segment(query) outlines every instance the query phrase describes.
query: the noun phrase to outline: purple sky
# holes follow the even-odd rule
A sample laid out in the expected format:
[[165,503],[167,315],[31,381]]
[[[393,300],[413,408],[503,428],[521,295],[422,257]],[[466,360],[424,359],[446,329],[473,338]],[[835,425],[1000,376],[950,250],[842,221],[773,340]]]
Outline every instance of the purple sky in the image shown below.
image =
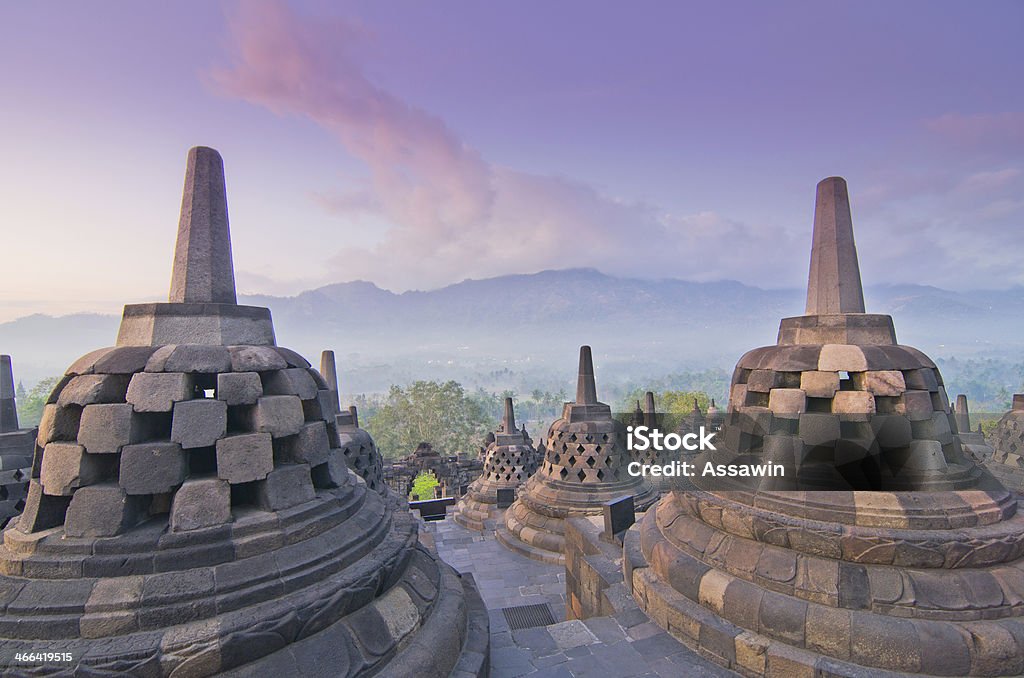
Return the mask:
[[242,292],[290,293],[329,282],[366,278],[388,289],[430,288],[470,278],[588,265],[612,274],[709,280],[730,278],[769,288],[805,283],[815,182],[836,173],[849,180],[864,282],[1002,287],[1024,284],[1024,4],[1018,2],[696,3],[650,2],[383,2],[266,4],[8,3],[0,16],[0,123],[5,161],[0,168],[4,264],[0,288],[0,321],[34,312],[115,311],[126,302],[166,296],[186,150],[196,144],[212,145],[225,155],[238,283]]

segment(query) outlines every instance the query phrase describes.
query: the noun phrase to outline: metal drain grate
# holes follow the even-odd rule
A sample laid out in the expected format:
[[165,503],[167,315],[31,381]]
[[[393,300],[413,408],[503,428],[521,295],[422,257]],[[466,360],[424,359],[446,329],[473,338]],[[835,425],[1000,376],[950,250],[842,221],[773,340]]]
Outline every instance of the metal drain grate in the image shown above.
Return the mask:
[[515,630],[550,625],[555,623],[549,604],[532,604],[528,605],[501,608],[511,631]]

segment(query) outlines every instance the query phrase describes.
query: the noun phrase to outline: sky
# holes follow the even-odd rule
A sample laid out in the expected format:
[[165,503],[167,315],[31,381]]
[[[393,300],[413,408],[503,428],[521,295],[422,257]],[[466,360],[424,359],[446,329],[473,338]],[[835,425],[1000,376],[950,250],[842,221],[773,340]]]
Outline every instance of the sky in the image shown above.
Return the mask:
[[34,313],[117,312],[122,304],[166,298],[187,149],[211,145],[224,155],[236,271],[240,292],[285,295],[333,282],[368,280],[388,290],[434,289],[463,279],[589,266],[619,276],[734,281],[765,287],[799,287],[806,282],[815,183],[832,174],[847,178],[864,283],[1007,289],[1024,283],[1024,2],[544,2],[353,2],[140,3],[124,2],[0,3],[0,254],[0,322]]

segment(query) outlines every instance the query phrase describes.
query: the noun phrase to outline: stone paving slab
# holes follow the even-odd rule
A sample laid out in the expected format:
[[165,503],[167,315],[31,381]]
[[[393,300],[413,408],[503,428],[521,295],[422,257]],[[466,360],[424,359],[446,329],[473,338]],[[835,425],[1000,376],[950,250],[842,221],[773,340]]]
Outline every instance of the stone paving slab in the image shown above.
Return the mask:
[[[638,609],[611,617],[597,617],[585,620],[565,620],[565,573],[563,567],[531,560],[509,550],[496,541],[493,531],[475,532],[447,519],[423,524],[424,541],[432,541],[441,557],[460,572],[473,574],[489,613],[491,640],[491,678],[636,678],[734,678],[735,674],[705,660],[665,632]],[[501,608],[547,602],[557,623],[544,627],[510,630]]]

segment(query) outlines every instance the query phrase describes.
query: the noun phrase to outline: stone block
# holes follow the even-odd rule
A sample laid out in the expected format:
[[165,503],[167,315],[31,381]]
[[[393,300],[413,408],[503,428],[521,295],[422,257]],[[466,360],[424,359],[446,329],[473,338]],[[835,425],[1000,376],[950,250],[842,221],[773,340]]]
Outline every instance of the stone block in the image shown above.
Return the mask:
[[623,496],[603,503],[604,537],[612,538],[628,529],[635,521],[635,512],[634,499],[632,495]]
[[286,509],[315,499],[315,493],[311,479],[309,466],[302,464],[291,464],[281,466],[272,470],[267,476],[265,480],[259,481],[257,488],[257,496],[259,504],[265,511],[276,511]]
[[[334,422],[339,415],[337,405],[337,400],[336,396],[332,391],[324,389],[319,389],[315,398],[301,401],[306,421],[313,421],[321,419],[328,422]],[[344,415],[349,416],[348,411]]]
[[133,410],[133,406],[126,403],[119,404],[94,404],[86,405],[82,412],[78,436],[78,442],[83,445],[90,454],[114,454],[121,451],[122,446],[142,441],[147,437],[148,431],[145,420]]
[[128,495],[140,495],[161,494],[171,492],[183,482],[188,472],[187,456],[179,444],[165,441],[125,446],[122,450],[119,473],[119,484]]
[[249,424],[250,428],[257,431],[271,433],[275,438],[298,434],[305,422],[301,400],[295,395],[281,395],[279,396],[264,396],[259,399],[256,405],[249,414],[251,418]]
[[119,346],[99,358],[94,365],[94,372],[101,374],[120,374],[129,375],[143,370],[152,354],[158,348],[154,346]]
[[214,374],[232,371],[232,365],[230,353],[225,346],[187,344],[177,346],[169,356],[164,364],[162,371],[169,372],[201,373]]
[[118,535],[138,523],[145,514],[144,498],[127,495],[123,488],[112,482],[80,488],[73,496],[67,510],[64,525],[65,535],[69,537],[110,537]]
[[927,367],[903,371],[906,387],[909,390],[937,391],[939,385],[935,370]]
[[17,520],[17,528],[20,532],[28,534],[56,527],[63,523],[67,508],[70,501],[70,496],[52,496],[44,494],[41,482],[34,480],[30,480],[24,510],[21,515],[11,520]]
[[48,404],[44,406],[38,430],[37,439],[38,444],[43,445],[57,441],[76,441],[81,417],[82,409],[76,406],[62,407],[55,404]]
[[879,445],[884,448],[899,448],[908,445],[913,437],[912,429],[910,421],[904,417],[897,415],[877,415],[871,419],[872,430]]
[[799,425],[799,436],[805,445],[814,446],[831,446],[841,437],[840,422],[838,417],[832,414],[818,413],[805,413],[800,416]]
[[868,439],[850,439],[844,438],[837,441],[836,448],[834,454],[834,462],[836,466],[842,466],[853,463],[859,463],[868,457],[878,453],[878,447],[874,440]]
[[842,415],[843,419],[854,421],[867,421],[876,413],[874,396],[870,392],[860,391],[840,391],[835,394],[832,404],[832,413]]
[[244,483],[264,479],[273,468],[273,453],[272,438],[269,433],[252,433],[254,434],[234,435],[216,441],[217,473],[218,477],[233,484]]
[[123,403],[130,378],[128,375],[107,375],[89,374],[73,377],[62,390],[58,398],[57,404],[62,407],[73,405],[84,406],[96,403]]
[[274,348],[267,346],[229,346],[228,348],[231,359],[231,369],[235,372],[263,372],[286,369],[288,367],[287,363]]
[[311,469],[311,476],[315,487],[324,489],[342,486],[346,482],[349,471],[343,451],[339,449],[331,449],[325,462]]
[[217,399],[225,401],[228,405],[246,405],[255,404],[263,392],[262,382],[257,372],[234,372],[218,374],[216,392]]
[[170,527],[172,532],[178,532],[225,524],[231,522],[230,489],[228,482],[215,478],[189,478],[177,491],[172,502],[170,517]]
[[496,491],[497,508],[502,509],[510,507],[515,500],[515,488],[498,488]]
[[292,368],[263,374],[263,384],[264,392],[268,395],[296,395],[302,400],[307,400],[315,398],[318,390],[317,385],[306,369],[298,368]]
[[838,372],[826,372],[813,370],[804,372],[801,375],[800,389],[804,391],[807,397],[822,398],[832,398],[840,388]]
[[217,440],[225,435],[227,427],[227,405],[224,401],[212,399],[197,399],[174,404],[171,434],[171,440],[180,444],[185,449],[213,446]]
[[910,421],[918,421],[931,419],[934,410],[931,395],[928,391],[920,390],[911,390],[904,393],[901,400],[901,405],[897,406],[897,413],[904,414]]
[[730,394],[730,398],[729,402],[731,407],[740,407],[746,405],[747,387],[745,384],[735,384],[731,387]]
[[126,399],[133,407],[136,412],[170,412],[176,402],[188,400],[192,398],[194,384],[191,376],[183,373],[164,373],[140,372],[133,375],[127,389]]
[[780,386],[778,373],[773,370],[763,369],[755,369],[750,372],[746,385],[748,392],[754,392],[767,393],[773,389]]
[[941,443],[934,440],[912,440],[908,447],[908,453],[902,464],[902,470],[927,471],[938,471],[945,470],[947,466]]
[[920,439],[935,440],[944,445],[952,443],[953,439],[949,418],[944,412],[933,412],[932,417],[926,420],[911,421],[914,439]]
[[40,476],[40,482],[45,494],[55,496],[69,496],[78,488],[101,482],[111,469],[110,459],[100,455],[88,454],[83,446],[72,443],[49,443],[44,447]]
[[782,388],[775,388],[770,391],[769,398],[769,408],[775,416],[783,416],[787,414],[793,415],[800,414],[806,411],[806,394],[802,389]]
[[863,352],[859,346],[848,344],[827,344],[822,347],[818,361],[818,370],[828,372],[862,372],[867,370],[867,362]]
[[277,439],[275,445],[280,461],[288,463],[305,463],[312,467],[320,465],[326,461],[330,448],[327,432],[326,423],[319,421],[304,424],[297,435]]
[[866,391],[874,395],[887,396],[899,396],[907,389],[902,371],[893,370],[876,370],[851,375],[855,388],[860,391]]

